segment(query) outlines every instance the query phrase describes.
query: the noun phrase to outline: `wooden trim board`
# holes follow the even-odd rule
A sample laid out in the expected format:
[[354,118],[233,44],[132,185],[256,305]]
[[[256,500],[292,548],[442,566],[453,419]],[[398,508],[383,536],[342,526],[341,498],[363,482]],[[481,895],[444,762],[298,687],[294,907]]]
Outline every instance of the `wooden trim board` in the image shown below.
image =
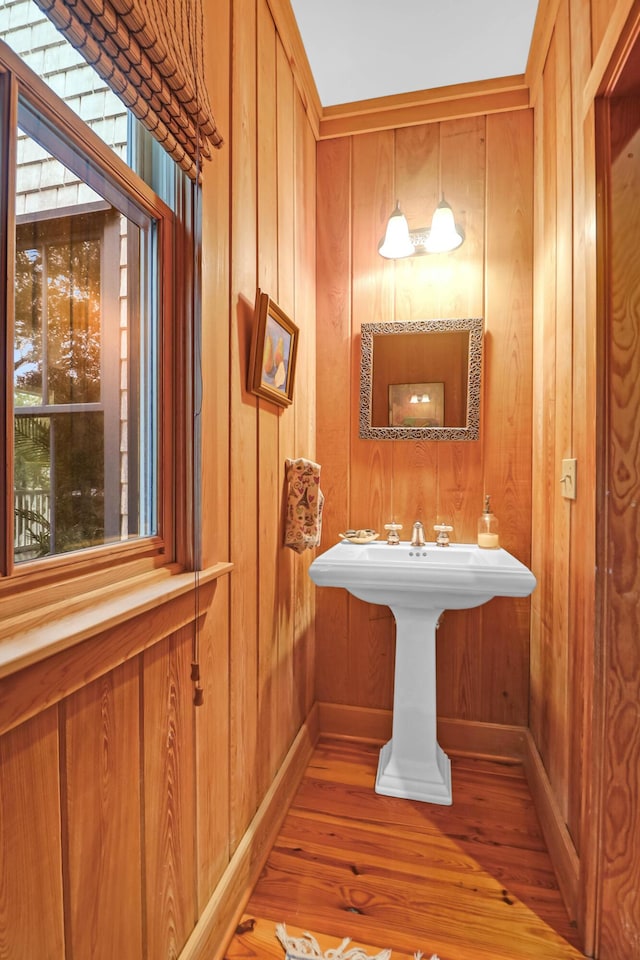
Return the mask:
[[328,107],[322,111],[319,127],[319,140],[327,139],[421,124],[529,108],[529,88],[525,85],[523,76],[501,78],[494,81],[481,81],[404,94]]
[[[438,718],[438,739],[444,750],[457,754],[495,759],[513,759],[523,762],[527,751],[527,730],[521,727],[444,718]],[[317,703],[319,718],[319,727],[321,734],[383,743],[391,737],[392,715],[390,710],[365,708],[331,703]]]

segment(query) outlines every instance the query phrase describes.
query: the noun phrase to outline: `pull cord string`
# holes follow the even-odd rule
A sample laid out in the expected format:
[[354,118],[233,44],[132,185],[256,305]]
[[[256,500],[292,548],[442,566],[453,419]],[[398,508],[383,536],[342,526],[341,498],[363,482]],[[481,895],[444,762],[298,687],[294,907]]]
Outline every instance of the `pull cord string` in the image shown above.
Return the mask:
[[[196,114],[196,151],[195,180],[191,188],[191,237],[192,259],[191,294],[191,401],[192,413],[191,436],[191,482],[192,558],[194,574],[194,621],[191,672],[191,678],[194,684],[194,706],[201,706],[205,700],[200,675],[200,578],[201,556],[199,531],[201,523],[200,433],[201,423],[202,377],[201,347],[199,325],[199,307],[200,303],[198,262],[200,210],[199,203],[199,190],[201,174],[200,125]],[[194,70],[194,82],[197,104],[199,101],[199,71],[193,47],[193,33],[189,32],[190,53]],[[193,11],[192,21],[193,31],[198,29],[199,20]],[[197,8],[199,0],[194,0]]]

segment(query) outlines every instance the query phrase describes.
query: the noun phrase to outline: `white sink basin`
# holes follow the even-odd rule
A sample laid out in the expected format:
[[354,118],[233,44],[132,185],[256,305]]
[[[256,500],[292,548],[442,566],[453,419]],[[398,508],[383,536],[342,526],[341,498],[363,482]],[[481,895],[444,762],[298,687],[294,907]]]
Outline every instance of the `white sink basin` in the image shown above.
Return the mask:
[[432,543],[417,549],[406,543],[391,545],[383,542],[360,545],[342,541],[315,559],[308,572],[318,586],[341,586],[362,600],[388,605],[393,609],[397,604],[444,610],[478,606],[495,596],[529,596],[536,584],[535,577],[527,567],[503,549],[484,549],[472,544],[452,544],[447,547],[438,547]]
[[535,588],[536,579],[527,567],[503,549],[483,549],[473,544],[454,544],[438,548],[433,542],[417,549],[406,543],[392,545],[382,542],[359,544],[343,541],[316,558],[309,568],[309,576],[319,586],[342,587],[363,601],[390,606],[397,625],[392,738],[381,750],[375,789],[380,794],[443,804],[452,803],[450,761],[437,742],[436,681],[436,627],[443,610],[475,607],[497,596],[527,597]]

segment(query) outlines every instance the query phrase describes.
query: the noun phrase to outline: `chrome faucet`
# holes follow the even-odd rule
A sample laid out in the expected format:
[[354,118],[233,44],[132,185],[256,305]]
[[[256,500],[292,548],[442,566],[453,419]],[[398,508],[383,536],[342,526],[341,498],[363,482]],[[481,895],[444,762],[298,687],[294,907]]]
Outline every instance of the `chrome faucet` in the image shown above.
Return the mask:
[[418,547],[425,546],[426,543],[423,524],[419,521],[416,521],[413,526],[411,541],[411,546],[416,546]]

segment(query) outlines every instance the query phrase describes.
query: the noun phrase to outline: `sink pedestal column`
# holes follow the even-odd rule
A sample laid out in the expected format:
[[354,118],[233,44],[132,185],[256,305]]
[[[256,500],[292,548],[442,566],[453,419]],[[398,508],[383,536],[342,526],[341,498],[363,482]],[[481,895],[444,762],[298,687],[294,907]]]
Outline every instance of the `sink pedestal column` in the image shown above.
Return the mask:
[[445,804],[452,804],[450,761],[437,742],[436,692],[436,626],[442,610],[403,608],[391,608],[397,623],[392,738],[381,750],[375,788],[377,793],[403,798]]

